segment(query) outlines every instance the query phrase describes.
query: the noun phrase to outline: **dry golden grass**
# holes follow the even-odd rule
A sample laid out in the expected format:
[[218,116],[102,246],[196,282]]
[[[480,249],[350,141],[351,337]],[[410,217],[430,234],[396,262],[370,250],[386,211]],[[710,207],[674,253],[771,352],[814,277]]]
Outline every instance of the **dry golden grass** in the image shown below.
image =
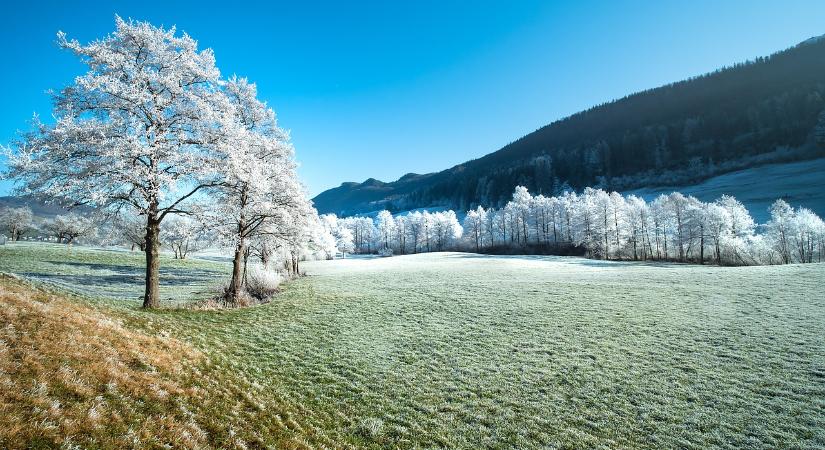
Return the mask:
[[281,448],[296,449],[352,447],[345,443],[333,442],[321,431],[302,424],[299,405],[246,378],[243,374],[225,364],[214,362],[198,350],[161,332],[154,336],[150,326],[143,326],[117,311],[92,306],[0,275],[0,449],[37,448],[191,448]]
[[0,282],[0,425],[0,448],[69,446],[73,445],[103,447],[145,447],[169,445],[176,448],[198,448],[204,446],[206,435],[175,399],[194,395],[193,388],[182,384],[186,370],[203,357],[197,351],[175,340],[149,336],[134,331],[100,312],[49,293],[34,290],[4,277]]

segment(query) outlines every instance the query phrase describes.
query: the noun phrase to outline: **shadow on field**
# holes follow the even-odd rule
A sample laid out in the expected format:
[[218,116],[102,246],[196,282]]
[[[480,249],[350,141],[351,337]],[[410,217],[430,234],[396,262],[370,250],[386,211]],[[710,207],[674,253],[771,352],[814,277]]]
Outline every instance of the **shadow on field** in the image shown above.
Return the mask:
[[[83,274],[61,274],[32,272],[25,275],[49,279],[61,279],[72,280],[85,284],[115,283],[143,285],[145,278],[145,268],[137,266],[67,261],[46,261],[51,264],[83,268],[93,271],[110,272],[98,274],[91,273]],[[205,279],[211,279],[222,274],[218,271],[214,271],[187,267],[188,268],[161,267],[159,271],[162,282],[169,285],[178,286],[201,282]]]

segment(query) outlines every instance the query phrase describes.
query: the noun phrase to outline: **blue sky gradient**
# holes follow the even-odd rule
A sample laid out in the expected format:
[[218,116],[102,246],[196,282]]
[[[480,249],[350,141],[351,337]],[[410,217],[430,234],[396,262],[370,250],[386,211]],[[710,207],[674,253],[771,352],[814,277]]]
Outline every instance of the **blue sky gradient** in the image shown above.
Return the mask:
[[[48,89],[59,89],[83,72],[84,66],[54,44],[58,29],[85,43],[113,31],[115,14],[166,26],[175,25],[215,51],[221,72],[245,76],[258,84],[260,95],[277,111],[281,125],[291,130],[301,167],[298,171],[312,196],[345,181],[362,181],[371,176],[388,182],[408,173],[437,171],[496,150],[507,143],[550,122],[605,101],[784,49],[808,38],[825,33],[825,1],[707,1],[689,2],[571,2],[531,1],[509,2],[304,2],[228,3],[126,2],[17,2],[0,6],[0,86],[4,105],[0,110],[0,143],[7,144],[35,113],[50,116]],[[8,192],[8,182],[0,184],[0,196]]]

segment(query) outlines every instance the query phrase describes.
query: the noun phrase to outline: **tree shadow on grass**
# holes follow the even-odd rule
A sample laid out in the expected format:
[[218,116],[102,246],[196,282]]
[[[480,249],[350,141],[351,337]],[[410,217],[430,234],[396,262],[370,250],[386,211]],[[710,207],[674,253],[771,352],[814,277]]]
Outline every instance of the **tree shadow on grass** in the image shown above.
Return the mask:
[[[145,267],[113,264],[61,261],[46,261],[52,264],[86,268],[92,271],[103,272],[98,274],[93,273],[77,274],[58,274],[42,272],[31,272],[24,275],[44,278],[61,278],[68,282],[75,281],[71,284],[86,285],[114,284],[143,286],[145,282]],[[159,272],[161,285],[182,286],[192,284],[201,284],[215,279],[224,274],[220,271],[198,268],[160,267]]]
[[[62,274],[31,272],[18,274],[26,278],[51,285],[86,296],[99,297],[122,300],[139,300],[143,293],[145,284],[145,277],[143,273],[123,274]],[[182,294],[186,297],[195,297],[204,292],[204,286],[216,279],[214,275],[200,277],[181,277],[171,278],[161,273],[161,285],[162,295],[166,295],[171,292],[165,290],[171,288],[176,294],[163,300],[167,302],[180,303],[188,300],[181,298],[174,298]]]

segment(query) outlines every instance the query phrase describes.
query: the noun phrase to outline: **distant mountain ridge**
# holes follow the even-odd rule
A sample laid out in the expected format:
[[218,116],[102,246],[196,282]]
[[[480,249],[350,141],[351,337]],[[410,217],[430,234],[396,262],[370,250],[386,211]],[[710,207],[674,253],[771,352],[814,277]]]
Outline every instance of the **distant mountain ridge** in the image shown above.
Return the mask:
[[385,208],[394,211],[431,207],[445,207],[463,210],[479,205],[498,206],[507,201],[516,185],[523,185],[536,193],[553,194],[566,189],[596,186],[619,191],[663,185],[689,185],[720,174],[770,163],[806,160],[825,156],[825,40],[821,35],[770,56],[739,64],[704,75],[633,94],[589,109],[552,123],[516,140],[497,151],[437,173],[405,175],[394,182],[384,182],[371,178],[362,183],[347,182],[319,194],[313,200],[319,212],[352,215]]
[[[7,207],[12,208],[29,207],[32,211],[35,217],[51,219],[58,215],[63,215],[69,213],[69,210],[54,203],[50,203],[30,197],[22,196],[2,196],[0,199],[0,209]],[[93,210],[87,207],[81,207],[77,209],[81,213],[91,213]]]

